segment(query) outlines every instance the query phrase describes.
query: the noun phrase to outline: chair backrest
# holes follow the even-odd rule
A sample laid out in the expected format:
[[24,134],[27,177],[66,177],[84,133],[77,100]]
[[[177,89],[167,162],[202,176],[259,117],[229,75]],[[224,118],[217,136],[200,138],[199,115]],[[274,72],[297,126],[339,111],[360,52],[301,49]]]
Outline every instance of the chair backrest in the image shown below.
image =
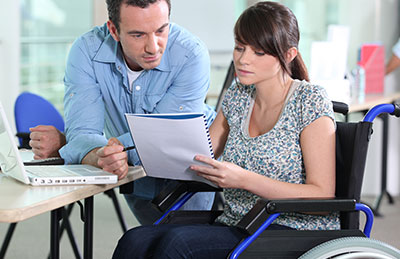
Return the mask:
[[[38,95],[31,93],[27,92],[23,92],[18,96],[14,107],[14,111],[17,133],[19,136],[22,133],[30,133],[29,128],[34,127],[38,125],[51,125],[55,127],[62,132],[64,131],[64,121],[61,115],[51,103],[42,97]],[[20,137],[19,139],[21,147],[29,148],[29,139],[27,140]]]
[[231,62],[226,75],[225,78],[224,82],[219,95],[215,109],[218,112],[221,107],[223,98],[225,94],[228,89],[232,84],[235,76],[234,64],[232,60]]
[[[372,123],[368,122],[348,123],[350,122],[337,122],[336,139],[336,197],[341,198],[349,198],[354,199],[358,202],[360,201],[361,191],[369,141],[372,131]],[[341,226],[342,229],[359,229],[359,212],[344,212],[340,214]]]

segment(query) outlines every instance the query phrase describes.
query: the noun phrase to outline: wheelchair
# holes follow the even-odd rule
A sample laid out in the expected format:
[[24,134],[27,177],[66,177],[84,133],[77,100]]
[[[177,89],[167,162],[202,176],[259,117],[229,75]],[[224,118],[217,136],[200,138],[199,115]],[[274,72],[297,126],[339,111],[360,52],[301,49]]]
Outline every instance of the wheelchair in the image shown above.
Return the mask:
[[[375,117],[382,113],[388,113],[400,118],[400,106],[391,104],[382,104],[372,108],[365,116],[363,121],[354,123],[344,122],[337,122],[336,139],[336,199],[309,199],[259,200],[249,213],[235,226],[247,235],[227,257],[232,258],[300,258],[304,259],[317,258],[400,258],[400,250],[377,240],[373,240],[369,238],[373,222],[373,214],[370,208],[360,202],[361,189],[369,141],[372,133],[372,123]],[[165,189],[153,200],[153,204],[166,213],[154,224],[191,224],[212,223],[223,212],[219,210],[203,211],[182,211],[178,209],[197,191],[222,191],[204,184],[193,182],[183,182]],[[298,212],[302,213],[321,212],[340,212],[341,230],[285,230],[263,231],[282,213]],[[346,104],[333,102],[335,112],[347,114],[348,108]],[[366,222],[363,232],[359,228],[360,211],[366,214]]]

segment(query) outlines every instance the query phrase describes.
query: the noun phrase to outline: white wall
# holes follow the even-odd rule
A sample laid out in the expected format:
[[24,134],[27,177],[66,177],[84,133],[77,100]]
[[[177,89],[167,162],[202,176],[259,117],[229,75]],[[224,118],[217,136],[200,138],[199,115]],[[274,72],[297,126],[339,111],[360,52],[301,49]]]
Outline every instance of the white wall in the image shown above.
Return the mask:
[[106,1],[102,1],[94,0],[93,3],[93,10],[94,8],[93,17],[93,25],[95,26],[99,26],[104,24],[108,19],[107,6],[105,2]]
[[235,5],[233,0],[217,0],[219,1],[211,0],[193,1],[183,0],[171,0],[172,7],[171,14],[171,21],[176,23],[184,27],[196,35],[205,42],[211,52],[216,51],[231,51],[233,48],[233,29],[236,18],[235,15]]
[[[399,22],[400,8],[398,0],[339,0],[340,15],[339,20],[341,24],[350,25],[351,29],[350,45],[349,49],[357,49],[361,43],[368,42],[381,42],[385,47],[387,61],[391,55],[391,48],[400,36],[400,27]],[[376,195],[380,194],[381,182],[382,123],[379,118],[374,121],[374,132],[370,143],[363,188],[362,195]],[[400,161],[399,157],[400,151],[400,119],[392,117],[389,120],[389,138],[387,171],[388,175],[387,188],[392,195],[399,195],[400,191]],[[396,71],[385,78],[385,93],[400,91],[400,84],[398,84],[400,77],[400,71]],[[357,61],[357,53],[349,53],[349,61],[350,67],[354,67]],[[357,120],[363,118],[358,116]]]
[[14,116],[13,111],[14,103],[16,98],[19,93],[19,64],[20,59],[19,38],[20,32],[19,5],[19,1],[9,1],[1,0],[0,17],[2,18],[3,24],[0,28],[0,100],[3,105],[13,130],[15,130]]

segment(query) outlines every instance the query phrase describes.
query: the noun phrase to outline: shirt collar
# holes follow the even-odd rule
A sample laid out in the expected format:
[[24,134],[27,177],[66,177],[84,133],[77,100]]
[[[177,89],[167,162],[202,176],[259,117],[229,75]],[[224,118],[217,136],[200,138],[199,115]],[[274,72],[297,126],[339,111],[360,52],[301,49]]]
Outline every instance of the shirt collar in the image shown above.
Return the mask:
[[[115,41],[111,34],[108,34],[105,38],[94,58],[94,61],[97,61],[107,63],[116,63],[117,57],[119,53],[118,54],[119,45],[117,41]],[[122,52],[119,54],[122,55]]]

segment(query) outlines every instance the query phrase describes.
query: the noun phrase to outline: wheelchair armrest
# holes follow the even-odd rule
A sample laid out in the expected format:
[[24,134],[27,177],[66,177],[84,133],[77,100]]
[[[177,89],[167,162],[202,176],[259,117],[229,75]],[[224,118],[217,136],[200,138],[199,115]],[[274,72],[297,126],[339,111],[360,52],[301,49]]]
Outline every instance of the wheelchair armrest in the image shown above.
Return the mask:
[[180,181],[177,185],[176,182],[172,182],[163,189],[152,201],[152,202],[160,211],[164,212],[170,207],[184,194],[188,192],[215,192],[222,191],[222,189],[213,187],[207,184],[199,182],[189,181]]
[[337,198],[327,199],[313,199],[306,198],[302,199],[269,200],[259,199],[255,205],[242,219],[236,226],[242,231],[250,235],[254,233],[268,218],[271,214],[278,213],[298,212],[302,213],[307,212],[324,212],[347,211],[354,211],[356,202],[354,199],[341,199]]

